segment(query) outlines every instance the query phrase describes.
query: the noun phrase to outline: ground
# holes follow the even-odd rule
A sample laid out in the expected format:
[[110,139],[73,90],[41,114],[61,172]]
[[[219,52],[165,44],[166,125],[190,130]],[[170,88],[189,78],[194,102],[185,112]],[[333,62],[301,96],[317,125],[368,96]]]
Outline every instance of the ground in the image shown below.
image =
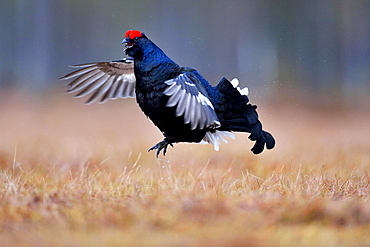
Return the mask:
[[141,112],[133,99],[111,101],[101,105],[83,106],[83,101],[55,93],[33,95],[10,92],[2,92],[0,99],[0,246],[370,246],[370,207],[369,198],[370,138],[369,109],[330,108],[314,109],[297,104],[282,104],[262,102],[258,110],[265,129],[271,132],[277,140],[276,148],[256,156],[249,151],[253,144],[248,140],[246,134],[236,134],[236,140],[230,140],[228,144],[222,144],[218,152],[214,151],[211,145],[189,144],[176,144],[174,148],[169,148],[167,155],[156,160],[154,152],[147,153],[147,149],[162,139],[161,134]]

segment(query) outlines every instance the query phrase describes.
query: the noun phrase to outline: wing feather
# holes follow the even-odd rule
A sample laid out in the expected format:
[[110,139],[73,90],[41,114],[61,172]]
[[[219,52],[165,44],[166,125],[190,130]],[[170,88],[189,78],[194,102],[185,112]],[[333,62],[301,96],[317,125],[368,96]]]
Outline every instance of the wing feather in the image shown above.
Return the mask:
[[79,69],[61,78],[61,80],[65,80],[74,79],[69,85],[69,89],[66,93],[77,93],[75,97],[81,97],[91,95],[86,104],[92,103],[100,98],[99,103],[103,103],[109,99],[135,97],[135,87],[136,79],[134,75],[133,67],[134,65],[133,60],[129,59],[123,59],[123,60],[104,62],[80,64],[71,66],[71,67]]
[[100,97],[102,98],[99,101],[99,103],[103,103],[107,101],[109,99],[102,97],[100,96],[102,96],[108,91],[113,82],[113,80],[112,79],[108,79],[107,82],[97,89],[85,103],[86,104],[90,104],[92,103]]
[[181,89],[181,86],[177,85],[176,84],[176,88],[177,90],[172,94],[168,94],[165,90],[164,94],[169,95],[171,95],[170,99],[168,100],[167,105],[168,107],[175,106],[177,104],[180,97],[179,91],[183,91],[179,89]]
[[[98,67],[94,65],[92,66],[86,67],[82,67],[85,69],[81,69],[70,73],[63,77],[63,79],[68,80],[66,79],[71,79],[71,78],[79,76],[85,74],[90,71],[97,68]],[[72,68],[76,68],[77,67],[71,66]]]
[[[77,94],[76,93],[76,97],[83,97],[89,94],[94,91],[101,86],[108,80],[110,76],[106,74],[103,74],[102,77],[101,77],[93,83],[91,83],[85,87]],[[89,80],[91,80],[90,78]]]
[[177,106],[176,109],[176,116],[181,116],[183,115],[185,111],[185,107],[184,100],[187,94],[185,90],[179,90],[176,95]]
[[106,92],[103,97],[105,99],[117,99],[116,95],[115,95],[117,90],[120,85],[119,81],[117,80],[117,76],[112,76],[107,80],[111,79],[113,82],[111,86]]
[[74,87],[73,89],[69,90],[68,89],[68,93],[74,93],[80,90],[82,90],[88,87],[92,84],[94,84],[99,81],[100,78],[103,77],[104,73],[100,71],[96,71],[98,72],[94,74]]
[[168,86],[164,91],[165,95],[169,96],[166,106],[169,107],[176,107],[176,116],[184,116],[184,124],[190,124],[191,129],[217,128],[221,125],[216,114],[213,106],[211,102],[204,93],[201,93],[200,87],[203,87],[199,80],[194,76],[188,76],[187,73],[182,73],[175,78],[165,81]]
[[79,77],[75,79],[68,85],[69,89],[67,92],[69,93],[73,91],[74,89],[80,85],[86,83],[84,82],[93,76],[99,73],[99,70],[95,70],[95,69],[93,70],[88,72],[79,76]]

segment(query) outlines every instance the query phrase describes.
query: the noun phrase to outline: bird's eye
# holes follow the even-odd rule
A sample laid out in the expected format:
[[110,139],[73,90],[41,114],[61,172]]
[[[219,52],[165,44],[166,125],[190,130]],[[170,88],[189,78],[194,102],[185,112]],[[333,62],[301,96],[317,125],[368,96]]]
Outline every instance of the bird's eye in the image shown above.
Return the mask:
[[139,40],[139,37],[135,37],[134,40],[137,41]]

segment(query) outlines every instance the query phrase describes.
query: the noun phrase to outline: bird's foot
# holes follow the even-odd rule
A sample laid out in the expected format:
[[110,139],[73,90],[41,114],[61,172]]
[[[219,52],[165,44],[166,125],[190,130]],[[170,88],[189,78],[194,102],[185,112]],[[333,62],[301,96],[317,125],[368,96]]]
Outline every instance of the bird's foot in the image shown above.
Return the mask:
[[172,141],[168,138],[165,138],[165,139],[155,145],[148,150],[148,152],[154,150],[156,150],[156,156],[158,159],[158,156],[163,149],[163,155],[165,156],[167,149],[168,145],[171,145],[173,148],[173,144],[172,143],[176,141]]

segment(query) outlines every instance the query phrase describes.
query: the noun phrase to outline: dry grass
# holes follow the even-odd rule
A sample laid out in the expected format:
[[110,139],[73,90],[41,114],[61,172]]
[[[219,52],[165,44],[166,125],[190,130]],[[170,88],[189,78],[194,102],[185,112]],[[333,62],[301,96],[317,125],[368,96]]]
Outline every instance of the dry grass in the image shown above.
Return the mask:
[[370,133],[369,112],[337,111],[316,111],[302,107],[276,107],[268,106],[259,108],[265,128],[273,133],[277,140],[277,148],[255,157],[249,150],[252,145],[243,134],[238,134],[236,140],[221,146],[220,152],[215,152],[210,145],[177,144],[174,149],[169,149],[168,156],[156,159],[154,153],[146,153],[147,149],[162,138],[158,130],[144,117],[133,100],[112,101],[102,105],[84,106],[81,100],[73,100],[70,96],[46,97],[27,96],[8,92],[1,95],[0,104],[0,246],[370,246],[370,208],[369,199]]

